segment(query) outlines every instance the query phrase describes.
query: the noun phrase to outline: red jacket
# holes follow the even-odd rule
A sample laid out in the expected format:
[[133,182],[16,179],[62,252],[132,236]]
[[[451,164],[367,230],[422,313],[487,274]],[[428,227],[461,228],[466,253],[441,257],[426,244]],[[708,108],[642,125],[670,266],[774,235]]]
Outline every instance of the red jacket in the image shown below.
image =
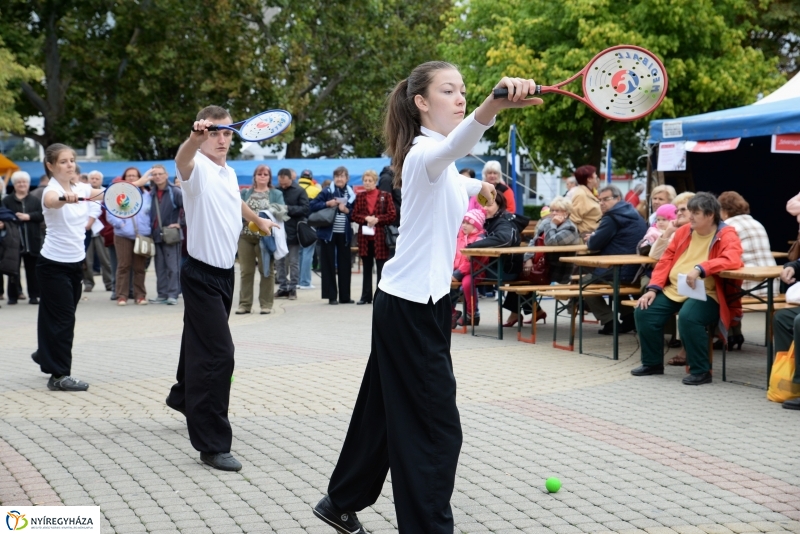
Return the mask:
[[[358,255],[362,257],[368,256],[368,244],[370,240],[374,240],[374,257],[379,260],[385,260],[389,258],[390,250],[386,243],[384,226],[393,224],[396,218],[396,212],[391,194],[384,191],[379,191],[374,213],[368,212],[366,195],[360,192],[356,197],[351,217],[352,221],[359,224],[358,235]],[[371,215],[378,218],[374,236],[364,236],[361,229],[366,224],[365,217]]]
[[[741,280],[723,279],[716,275],[722,271],[743,268],[741,242],[734,228],[721,222],[711,244],[708,260],[699,264],[703,277],[713,276],[716,284],[716,293],[720,308],[719,330],[723,340],[727,340],[727,331],[731,324],[741,321],[742,315],[741,292]],[[669,274],[675,264],[689,246],[692,231],[690,223],[678,229],[654,270],[648,287],[661,291],[669,282]]]

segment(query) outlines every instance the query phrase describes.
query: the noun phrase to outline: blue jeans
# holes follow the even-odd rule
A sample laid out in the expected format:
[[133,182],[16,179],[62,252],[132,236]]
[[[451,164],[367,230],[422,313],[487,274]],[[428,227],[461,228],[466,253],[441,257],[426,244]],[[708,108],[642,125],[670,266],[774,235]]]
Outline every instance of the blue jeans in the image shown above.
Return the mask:
[[299,285],[306,287],[312,285],[312,264],[314,252],[316,244],[313,244],[301,249],[300,270]]

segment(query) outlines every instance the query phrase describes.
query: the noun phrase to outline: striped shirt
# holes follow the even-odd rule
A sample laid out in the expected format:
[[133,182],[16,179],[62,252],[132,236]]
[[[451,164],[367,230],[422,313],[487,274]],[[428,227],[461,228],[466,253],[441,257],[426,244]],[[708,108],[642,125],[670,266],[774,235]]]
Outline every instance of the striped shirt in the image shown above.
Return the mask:
[[[769,239],[765,229],[762,225],[748,214],[743,214],[726,219],[725,223],[735,228],[742,244],[743,253],[742,258],[745,267],[753,267],[776,266],[776,262],[771,252]],[[744,281],[742,286],[743,290],[750,290],[759,283],[752,281]],[[779,280],[775,279],[774,284],[774,294],[778,295]],[[766,289],[756,291],[755,295],[766,296]]]
[[345,214],[340,211],[337,211],[335,219],[333,225],[333,230],[332,228],[333,233],[345,233],[345,230],[347,222],[347,218]]

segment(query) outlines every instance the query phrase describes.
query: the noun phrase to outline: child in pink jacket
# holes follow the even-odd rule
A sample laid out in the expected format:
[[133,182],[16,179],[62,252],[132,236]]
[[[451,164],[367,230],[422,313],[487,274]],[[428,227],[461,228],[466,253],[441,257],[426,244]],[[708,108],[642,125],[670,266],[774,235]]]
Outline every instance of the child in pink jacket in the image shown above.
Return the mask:
[[[474,316],[476,325],[479,324],[479,312],[476,305],[477,295],[475,289],[474,282],[470,273],[470,258],[461,254],[461,250],[483,237],[484,232],[485,214],[482,208],[470,209],[464,217],[457,239],[456,255],[454,260],[453,281],[461,281],[464,297],[466,302],[467,316],[464,322]],[[455,310],[459,294],[459,290],[455,290],[451,292],[452,314],[452,328],[456,327],[462,312]],[[480,262],[480,258],[475,260]]]

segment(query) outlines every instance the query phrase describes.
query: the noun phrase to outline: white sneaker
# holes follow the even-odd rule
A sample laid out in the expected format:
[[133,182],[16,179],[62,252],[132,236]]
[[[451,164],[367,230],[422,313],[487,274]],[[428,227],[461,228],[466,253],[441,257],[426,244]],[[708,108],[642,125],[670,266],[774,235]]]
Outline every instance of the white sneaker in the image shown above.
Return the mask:
[[317,288],[312,284],[313,285],[303,286],[299,286],[301,285],[295,286],[300,290],[309,290]]

